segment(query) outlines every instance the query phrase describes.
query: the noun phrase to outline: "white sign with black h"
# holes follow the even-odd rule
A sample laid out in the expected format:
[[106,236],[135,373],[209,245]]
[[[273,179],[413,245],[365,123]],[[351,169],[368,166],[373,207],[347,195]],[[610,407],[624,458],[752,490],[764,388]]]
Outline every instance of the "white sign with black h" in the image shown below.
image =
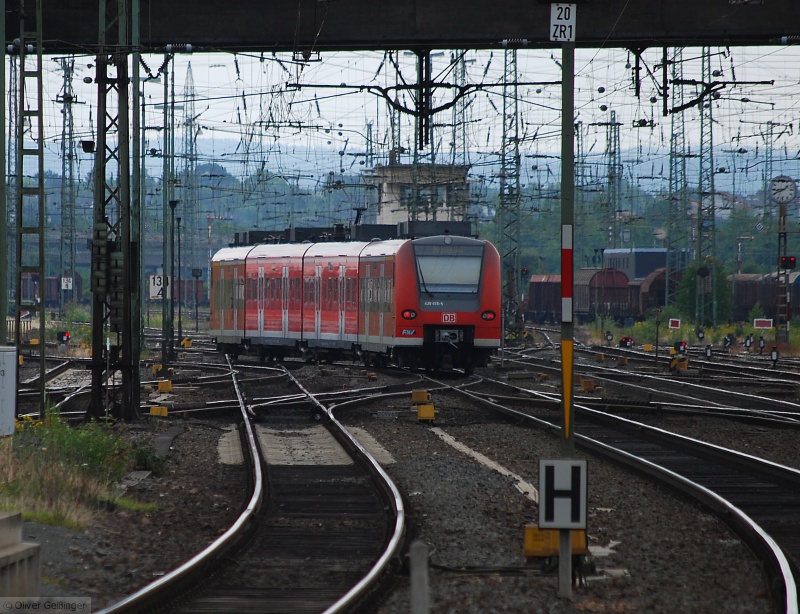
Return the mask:
[[587,513],[587,460],[571,459],[540,459],[539,468],[539,485],[540,489],[539,506],[539,527],[555,529],[585,529]]

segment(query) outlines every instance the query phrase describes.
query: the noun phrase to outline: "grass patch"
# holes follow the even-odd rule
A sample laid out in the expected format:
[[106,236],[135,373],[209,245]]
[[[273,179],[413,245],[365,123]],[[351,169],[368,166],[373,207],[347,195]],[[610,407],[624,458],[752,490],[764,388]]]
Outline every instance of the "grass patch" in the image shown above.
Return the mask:
[[[130,470],[142,468],[163,473],[166,469],[163,459],[153,460],[146,446],[130,445],[108,427],[95,423],[73,427],[61,422],[56,413],[49,413],[45,422],[34,422],[29,419],[20,422],[15,435],[0,444],[0,510],[22,510],[24,519],[77,529],[88,524],[94,512],[111,501],[114,506],[138,511],[136,501],[116,496],[114,486]],[[141,511],[153,511],[146,505],[142,504]]]
[[136,512],[154,512],[158,510],[158,504],[140,502],[128,497],[117,497],[110,502],[119,509]]
[[23,520],[26,521],[55,526],[62,526],[74,530],[82,530],[83,524],[64,517],[62,514],[54,514],[45,510],[32,510],[23,513]]

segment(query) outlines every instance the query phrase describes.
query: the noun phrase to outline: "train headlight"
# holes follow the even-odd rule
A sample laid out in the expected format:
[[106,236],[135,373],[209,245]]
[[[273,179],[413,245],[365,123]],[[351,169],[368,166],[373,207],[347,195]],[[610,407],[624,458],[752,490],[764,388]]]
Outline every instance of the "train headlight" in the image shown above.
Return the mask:
[[406,309],[401,312],[402,319],[411,320],[416,319],[417,315],[416,311],[410,309]]
[[484,311],[481,315],[482,319],[486,321],[492,321],[496,319],[496,313],[493,311]]

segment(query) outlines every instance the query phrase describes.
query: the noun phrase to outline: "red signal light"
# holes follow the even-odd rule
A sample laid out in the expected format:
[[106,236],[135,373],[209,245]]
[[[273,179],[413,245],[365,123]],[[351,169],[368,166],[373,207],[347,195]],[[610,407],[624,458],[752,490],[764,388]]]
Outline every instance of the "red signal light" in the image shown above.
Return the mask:
[[792,269],[796,268],[796,257],[792,256],[781,256],[780,260],[781,264],[781,268],[786,269]]

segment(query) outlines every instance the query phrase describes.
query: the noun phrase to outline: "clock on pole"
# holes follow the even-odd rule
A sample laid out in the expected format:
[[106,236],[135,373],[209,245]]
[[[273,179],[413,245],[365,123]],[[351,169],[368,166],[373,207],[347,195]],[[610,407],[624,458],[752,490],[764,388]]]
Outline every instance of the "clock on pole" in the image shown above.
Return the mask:
[[770,181],[770,195],[773,201],[780,204],[785,204],[794,200],[797,194],[797,187],[796,183],[791,177],[781,175],[774,178]]

